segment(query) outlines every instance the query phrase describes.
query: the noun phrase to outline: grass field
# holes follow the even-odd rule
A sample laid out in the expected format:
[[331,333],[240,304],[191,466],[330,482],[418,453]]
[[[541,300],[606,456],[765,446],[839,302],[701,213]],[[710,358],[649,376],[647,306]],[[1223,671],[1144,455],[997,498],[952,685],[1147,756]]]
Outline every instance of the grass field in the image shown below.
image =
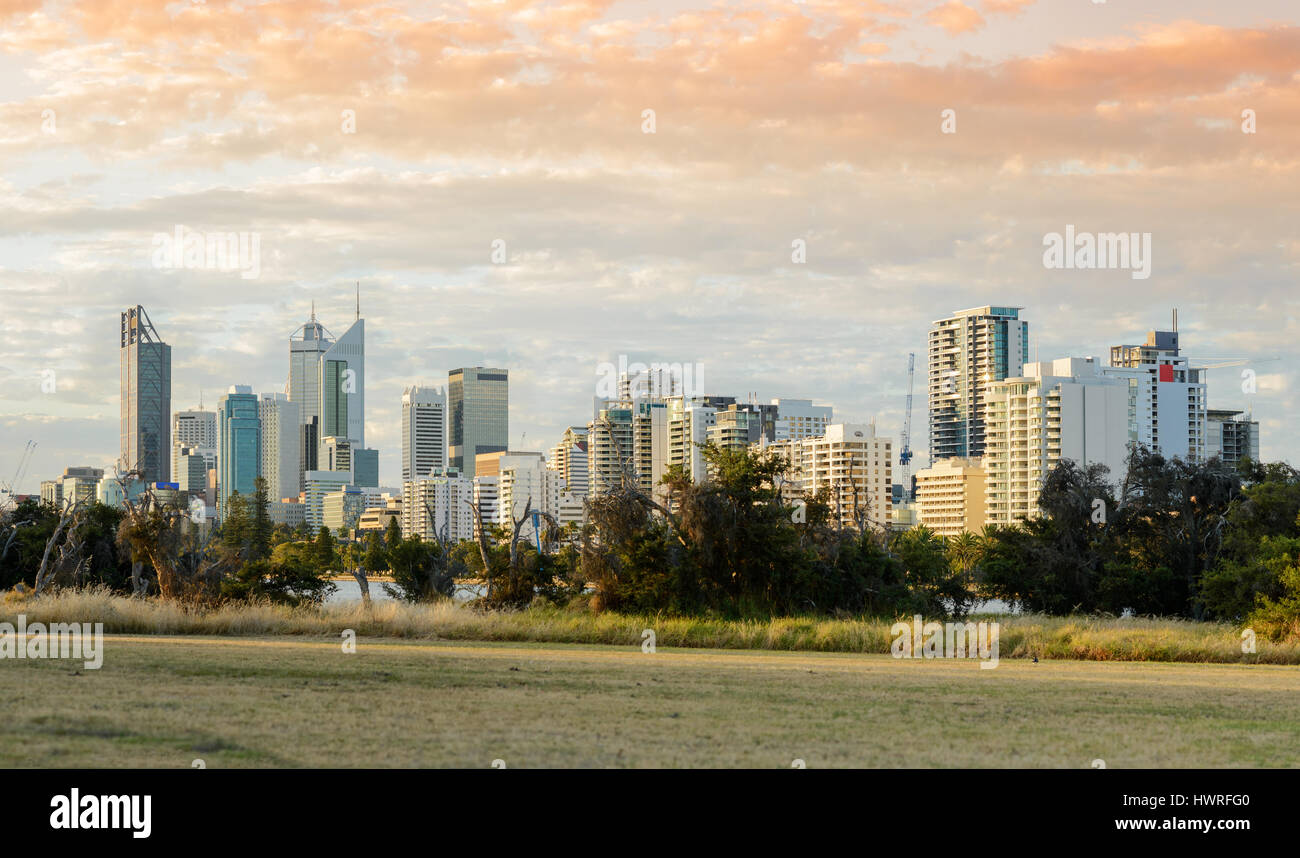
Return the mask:
[[817,767],[1031,766],[1087,768],[1097,758],[1110,767],[1300,766],[1300,675],[1285,666],[1004,660],[995,670],[980,670],[976,661],[900,660],[878,655],[661,648],[651,655],[635,647],[403,641],[361,638],[355,654],[344,654],[337,639],[107,636],[103,669],[90,672],[74,661],[0,661],[0,767],[187,767],[200,758],[210,767],[488,767],[498,758],[509,767],[790,767],[796,758]]

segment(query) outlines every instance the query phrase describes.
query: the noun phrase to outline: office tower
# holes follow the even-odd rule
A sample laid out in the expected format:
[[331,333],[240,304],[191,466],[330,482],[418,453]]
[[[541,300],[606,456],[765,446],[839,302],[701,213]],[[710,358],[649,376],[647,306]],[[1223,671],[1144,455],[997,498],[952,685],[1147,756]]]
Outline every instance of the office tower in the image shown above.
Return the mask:
[[830,424],[821,436],[772,442],[765,447],[787,458],[790,465],[782,491],[787,498],[805,497],[823,490],[828,491],[832,519],[846,526],[856,526],[860,520],[872,529],[884,531],[889,528],[892,515],[892,440],[878,435],[873,424]]
[[297,498],[300,490],[299,475],[301,471],[299,435],[299,404],[291,402],[285,393],[262,393],[259,402],[259,415],[261,423],[261,473],[267,484],[268,500],[279,501],[289,497]]
[[350,532],[357,530],[363,514],[377,503],[382,503],[385,496],[384,491],[376,487],[362,487],[352,484],[324,494],[322,500],[322,523],[335,535],[341,531]]
[[402,404],[402,482],[427,475],[435,468],[445,468],[447,464],[447,399],[445,389],[428,387],[412,386],[403,391]]
[[206,459],[208,469],[215,468],[218,450],[217,421],[216,412],[203,410],[201,404],[199,408],[175,412],[172,424],[171,469],[173,481],[179,481],[179,458],[183,447],[199,451]]
[[768,440],[787,440],[821,436],[833,418],[833,409],[829,406],[815,406],[810,399],[777,398],[771,400],[771,405],[776,406],[776,412],[773,430]]
[[320,357],[320,426],[319,431],[323,449],[324,440],[332,436],[348,439],[355,448],[365,447],[364,430],[364,320],[359,317]]
[[468,367],[452,370],[449,374],[447,394],[450,427],[448,445],[449,463],[468,479],[473,479],[476,457],[480,453],[504,451],[508,445],[508,371],[503,368]]
[[1038,499],[1043,481],[1058,462],[1068,458],[1082,468],[1095,464],[1107,465],[1111,482],[1117,484],[1124,478],[1128,446],[1135,428],[1128,380],[1104,374],[1093,358],[1066,358],[1053,361],[1024,364],[1021,375],[992,383],[987,392],[987,441],[983,463],[986,481],[986,515],[989,524],[1005,525],[1039,515]]
[[318,322],[313,308],[310,320],[291,335],[289,345],[289,400],[297,405],[297,416],[299,455],[299,490],[303,489],[306,471],[317,469],[318,454],[321,399],[320,392],[320,363],[322,355],[334,344],[333,336]]
[[962,532],[980,533],[986,522],[985,493],[985,475],[981,460],[965,458],[951,458],[942,460],[916,473],[916,491],[915,498],[917,523],[944,537],[959,536]]
[[208,461],[201,448],[178,444],[173,446],[177,453],[176,457],[177,463],[173,476],[179,491],[186,493],[191,498],[198,498],[208,503],[207,490]]
[[233,385],[218,402],[219,437],[218,518],[225,518],[229,498],[235,491],[248,500],[255,494],[255,481],[261,474],[261,425],[258,399],[249,386]]
[[162,341],[143,307],[138,305],[122,312],[120,318],[121,455],[118,466],[122,471],[139,470],[145,482],[166,482],[170,480],[171,347]]
[[584,497],[588,492],[589,482],[587,453],[588,431],[586,426],[571,426],[566,429],[560,440],[548,453],[548,467],[558,472],[565,482],[567,492]]
[[978,457],[983,455],[985,439],[985,397],[988,386],[1010,376],[1019,375],[1022,364],[1028,361],[1028,323],[1019,319],[1019,307],[984,306],[957,312],[933,323],[929,333],[929,453],[931,463],[950,457]]
[[1170,458],[1176,457],[1193,463],[1206,459],[1207,395],[1202,369],[1189,367],[1188,357],[1181,355],[1175,314],[1173,331],[1149,331],[1145,344],[1113,346],[1110,351],[1110,366],[1102,369],[1104,375],[1127,379],[1134,393],[1137,422],[1136,441]]
[[103,469],[84,466],[66,468],[61,478],[61,505],[92,502],[96,500],[98,485],[105,475]]
[[313,537],[317,534],[324,521],[323,503],[325,495],[339,490],[352,484],[352,473],[348,471],[315,470],[306,472],[303,496],[303,518]]
[[372,448],[357,447],[352,450],[352,463],[354,475],[354,485],[363,488],[374,488],[379,486],[379,450]]
[[426,541],[436,538],[457,541],[474,537],[474,515],[470,505],[474,498],[474,481],[462,477],[456,469],[434,469],[431,473],[421,478],[404,482],[401,509],[401,528],[404,536],[417,536]]
[[1252,420],[1249,414],[1242,418],[1243,411],[1211,409],[1207,411],[1207,439],[1205,455],[1207,459],[1218,457],[1224,465],[1235,466],[1240,459],[1247,458],[1254,462],[1259,462],[1259,422]]
[[322,439],[319,470],[326,471],[352,471],[353,467],[352,446],[351,442],[346,438],[334,436],[328,436]]

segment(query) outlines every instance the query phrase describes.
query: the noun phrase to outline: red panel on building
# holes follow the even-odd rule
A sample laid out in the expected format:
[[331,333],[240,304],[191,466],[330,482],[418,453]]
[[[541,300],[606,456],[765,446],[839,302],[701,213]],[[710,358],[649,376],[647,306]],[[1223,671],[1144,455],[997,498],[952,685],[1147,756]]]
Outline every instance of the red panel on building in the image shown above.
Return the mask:
[[1174,375],[1173,366],[1168,364],[1159,365],[1159,382],[1170,382],[1174,381]]

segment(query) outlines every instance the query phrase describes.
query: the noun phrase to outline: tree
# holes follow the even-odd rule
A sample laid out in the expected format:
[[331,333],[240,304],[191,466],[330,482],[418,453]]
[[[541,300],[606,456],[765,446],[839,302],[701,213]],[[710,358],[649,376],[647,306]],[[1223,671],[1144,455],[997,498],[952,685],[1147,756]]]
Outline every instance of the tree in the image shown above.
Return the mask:
[[266,479],[259,476],[254,481],[255,490],[249,510],[248,527],[248,538],[250,545],[250,556],[257,559],[265,558],[270,555],[273,526],[269,516],[269,499]]

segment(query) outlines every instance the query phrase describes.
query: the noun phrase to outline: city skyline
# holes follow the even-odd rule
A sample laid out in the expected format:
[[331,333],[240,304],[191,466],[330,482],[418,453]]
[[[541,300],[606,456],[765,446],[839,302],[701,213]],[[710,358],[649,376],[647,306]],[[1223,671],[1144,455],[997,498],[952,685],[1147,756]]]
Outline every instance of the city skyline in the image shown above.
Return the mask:
[[[590,410],[593,399],[591,391],[596,389],[600,369],[598,364],[593,366],[591,373],[586,379],[572,379],[572,386],[575,391],[570,398],[575,404],[571,409],[561,409],[554,405],[548,407],[553,411],[553,420],[545,422],[535,420],[523,422],[534,427],[542,426],[541,434],[532,439],[526,438],[527,430],[517,434],[512,433],[510,449],[547,454],[569,426],[580,424],[590,417]],[[397,429],[376,423],[373,419],[365,422],[373,436],[392,438],[390,443],[378,445],[380,465],[379,486],[399,486],[403,483],[402,474],[402,446],[401,429],[403,396],[412,383],[396,382],[400,385],[397,394],[398,405],[395,409],[385,400],[382,410],[398,422]],[[903,409],[900,403],[896,411],[900,416],[900,423],[893,425],[882,422],[874,414],[855,411],[850,405],[847,413],[861,416],[847,417],[840,412],[842,407],[831,401],[819,399],[815,393],[810,393],[807,398],[833,409],[836,423],[866,423],[875,421],[881,433],[897,441],[901,430],[901,416]],[[924,429],[927,423],[927,405],[925,397],[918,397],[913,413],[913,448],[918,454],[913,465],[913,472],[929,466],[932,462],[925,453],[928,437]],[[37,471],[35,467],[29,467],[23,485],[30,484],[38,489],[41,481],[61,473],[65,467],[100,467],[111,473],[116,460],[112,457],[103,461],[88,456],[74,457],[58,465],[57,471]],[[233,386],[249,391],[255,399],[275,395],[286,395],[290,385],[291,370],[279,389],[262,385],[247,385],[231,382],[217,391],[209,391],[203,401],[211,401],[214,393],[217,399],[223,399]],[[1224,410],[1221,400],[1237,401],[1237,397],[1231,395],[1238,386],[1236,376],[1232,374],[1236,367],[1227,368],[1224,396],[1217,396],[1213,383],[1208,391],[1210,410]],[[741,380],[737,388],[726,388],[717,393],[713,391],[713,381],[710,382],[710,396],[741,396],[730,391],[743,388],[753,395],[754,401],[762,403],[781,397],[767,395],[753,379],[747,381]],[[1266,452],[1261,456],[1266,461],[1270,461],[1267,451],[1275,445],[1282,446],[1283,439],[1270,438],[1267,428],[1270,421],[1258,412],[1252,416],[1261,423],[1262,449]],[[1092,354],[1054,356],[1051,360],[1085,357],[1095,358],[1101,365],[1106,365],[1112,345],[1095,350]],[[1038,326],[1034,324],[1030,334],[1031,364],[1037,347]],[[189,412],[197,408],[197,400],[195,406],[174,409],[167,422],[169,426],[173,424],[177,415]],[[519,419],[514,397],[519,388],[513,385],[516,389],[511,391],[510,410],[512,422]],[[929,372],[923,361],[917,372],[924,379]],[[906,370],[903,366],[900,385],[905,394]],[[450,434],[446,435],[447,460],[450,465]],[[553,436],[545,433],[545,427],[549,427],[553,421],[556,426]],[[36,490],[27,490],[15,485],[15,492],[35,494]],[[654,359],[654,355],[646,354],[642,362],[648,364]],[[584,398],[581,388],[584,383],[590,385]],[[165,311],[157,311],[158,318],[166,318]],[[374,387],[367,379],[363,379],[365,387]],[[434,373],[433,377],[446,377],[446,373],[440,374]],[[415,386],[437,386],[426,382]],[[1270,362],[1261,362],[1261,368],[1269,366]],[[1119,338],[1137,340],[1137,336]],[[368,412],[374,408],[372,404],[367,406]],[[1229,410],[1239,410],[1235,404]],[[32,456],[33,462],[37,462],[38,456]],[[448,423],[450,423],[450,409],[448,409]],[[276,338],[282,343],[284,336]],[[1252,399],[1245,396],[1247,403]],[[515,372],[509,367],[502,368]],[[886,406],[882,411],[891,410]],[[172,437],[173,444],[178,440]],[[164,324],[155,326],[165,328]],[[640,354],[633,358],[642,358]],[[582,410],[585,404],[587,411]]]

